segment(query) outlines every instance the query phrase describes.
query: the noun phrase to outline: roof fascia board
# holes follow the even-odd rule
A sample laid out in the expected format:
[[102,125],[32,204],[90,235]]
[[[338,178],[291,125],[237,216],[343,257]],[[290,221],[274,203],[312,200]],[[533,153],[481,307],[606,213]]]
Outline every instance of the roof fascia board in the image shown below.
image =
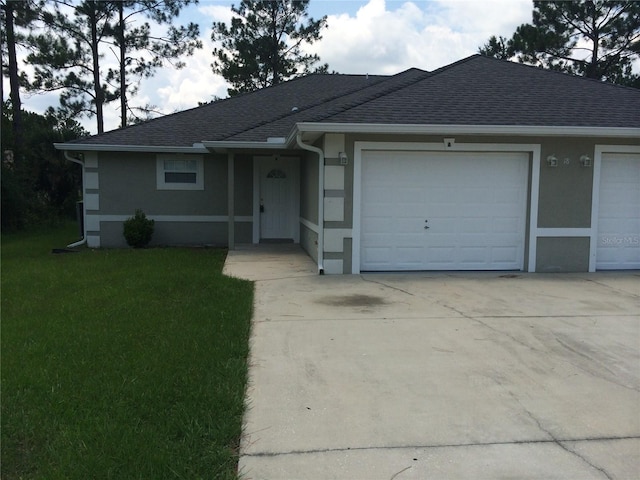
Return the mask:
[[98,144],[86,144],[64,143],[54,143],[54,147],[58,150],[71,151],[87,151],[110,152],[134,152],[157,153],[207,153],[210,151],[202,144],[195,144],[191,147],[181,146],[156,146],[134,145],[120,145]]
[[640,128],[620,127],[583,127],[561,126],[477,125],[451,125],[445,124],[441,125],[407,124],[369,124],[305,122],[295,124],[294,131],[289,137],[295,136],[296,132],[323,133],[369,133],[382,134],[386,133],[393,134],[444,134],[503,135],[538,136],[588,136],[636,138],[640,137]]
[[244,142],[240,141],[204,141],[201,143],[206,149],[219,151],[243,149],[269,149],[278,150],[285,149],[287,145],[286,141],[266,141],[262,142],[256,141],[248,141]]

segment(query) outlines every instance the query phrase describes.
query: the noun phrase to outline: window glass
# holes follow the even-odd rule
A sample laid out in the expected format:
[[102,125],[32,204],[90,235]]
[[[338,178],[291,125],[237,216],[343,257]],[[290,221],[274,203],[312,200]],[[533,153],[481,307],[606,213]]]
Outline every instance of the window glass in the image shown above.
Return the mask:
[[203,160],[202,156],[196,155],[172,154],[159,154],[157,157],[157,188],[160,190],[200,190],[204,189],[204,181]]
[[164,160],[164,167],[165,171],[184,171],[197,172],[197,160]]
[[197,180],[197,173],[179,172],[165,172],[165,183],[190,183],[195,184]]

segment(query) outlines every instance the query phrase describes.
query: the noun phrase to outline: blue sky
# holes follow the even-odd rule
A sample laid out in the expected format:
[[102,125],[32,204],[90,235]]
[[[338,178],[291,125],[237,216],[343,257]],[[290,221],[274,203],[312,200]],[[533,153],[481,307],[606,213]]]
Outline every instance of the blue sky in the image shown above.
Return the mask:
[[[328,15],[328,28],[324,31],[322,39],[307,50],[317,53],[333,72],[345,73],[394,74],[412,67],[433,70],[473,54],[492,35],[510,36],[518,25],[531,21],[532,2],[528,0],[311,0],[309,12],[313,18]],[[165,114],[197,106],[198,101],[208,101],[215,97],[225,97],[228,86],[223,78],[213,74],[211,70],[213,44],[210,39],[211,26],[214,21],[230,21],[230,5],[235,2],[224,0],[200,0],[200,4],[191,6],[183,11],[178,22],[194,21],[199,24],[204,48],[191,57],[184,58],[187,68],[177,71],[169,67],[159,70],[154,77],[141,81],[139,93],[130,103],[140,105],[148,103],[155,105]],[[57,105],[57,95],[24,96],[23,101],[26,109],[42,113],[48,105]],[[117,128],[119,120],[118,101],[106,107],[105,126],[107,130]],[[95,120],[87,119],[82,121],[88,130],[95,134]]]

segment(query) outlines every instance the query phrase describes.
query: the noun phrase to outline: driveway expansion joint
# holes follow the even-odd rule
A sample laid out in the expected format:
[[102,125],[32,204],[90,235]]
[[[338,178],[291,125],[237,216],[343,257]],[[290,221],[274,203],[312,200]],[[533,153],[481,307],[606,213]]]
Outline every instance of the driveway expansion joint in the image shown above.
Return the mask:
[[396,287],[393,286],[380,281],[373,280],[368,278],[366,278],[362,275],[360,275],[360,277],[363,281],[380,285],[386,288],[388,288],[406,294],[410,296],[415,296],[414,294],[406,290]]
[[[564,450],[579,457],[586,462],[586,460],[576,453],[568,449],[561,443],[574,443],[603,442],[625,440],[640,440],[640,434],[628,436],[602,437],[569,438],[565,439],[556,439],[547,431],[543,427],[539,428],[551,438],[545,439],[520,440],[508,441],[466,443],[452,444],[410,445],[382,446],[347,447],[301,450],[294,450],[279,452],[264,452],[242,453],[240,457],[274,457],[296,455],[302,455],[343,452],[371,451],[380,450],[405,450],[428,449],[463,448],[476,447],[518,445],[556,444]],[[594,466],[587,461],[592,467],[602,471],[602,470]]]

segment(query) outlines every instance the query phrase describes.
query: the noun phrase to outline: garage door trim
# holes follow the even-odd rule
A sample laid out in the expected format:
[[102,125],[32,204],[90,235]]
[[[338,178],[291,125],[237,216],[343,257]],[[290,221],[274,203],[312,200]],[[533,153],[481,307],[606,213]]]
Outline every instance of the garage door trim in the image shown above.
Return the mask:
[[450,151],[457,152],[501,152],[527,153],[532,154],[532,165],[530,182],[531,186],[529,202],[529,230],[528,243],[529,249],[528,261],[524,264],[524,269],[531,272],[535,271],[536,245],[535,238],[537,229],[538,205],[540,166],[540,156],[541,148],[539,144],[456,143],[449,147],[443,143],[397,142],[355,142],[354,147],[353,237],[352,248],[352,273],[360,273],[361,218],[362,182],[362,162],[363,152],[371,150],[423,151],[427,153],[444,152]]

